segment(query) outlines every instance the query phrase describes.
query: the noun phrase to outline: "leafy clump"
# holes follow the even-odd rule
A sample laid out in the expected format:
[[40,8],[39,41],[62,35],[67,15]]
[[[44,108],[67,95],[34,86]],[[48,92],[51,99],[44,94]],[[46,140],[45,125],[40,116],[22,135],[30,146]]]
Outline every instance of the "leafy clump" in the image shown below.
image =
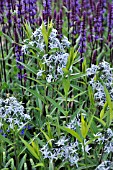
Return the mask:
[[45,78],[48,83],[49,83],[56,80],[62,75],[63,75],[63,68],[65,68],[67,63],[67,61],[69,54],[66,52],[70,45],[70,43],[67,38],[68,37],[63,36],[63,37],[60,41],[58,38],[58,33],[56,29],[52,28],[48,37],[47,45],[43,37],[44,36],[46,36],[46,32],[43,36],[42,28],[43,30],[44,25],[41,26],[32,33],[31,39],[32,39],[31,41],[25,40],[25,45],[23,45],[22,50],[23,53],[26,54],[30,54],[30,48],[34,48],[37,49],[36,55],[37,57],[38,63],[37,74],[37,78]]

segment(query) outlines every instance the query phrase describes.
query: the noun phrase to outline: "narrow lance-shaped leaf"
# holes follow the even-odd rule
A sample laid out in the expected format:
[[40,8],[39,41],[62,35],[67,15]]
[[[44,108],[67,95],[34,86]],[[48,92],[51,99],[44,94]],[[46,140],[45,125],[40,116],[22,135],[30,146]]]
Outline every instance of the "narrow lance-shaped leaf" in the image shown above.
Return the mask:
[[32,143],[32,145],[33,147],[38,156],[40,157],[40,153],[38,143],[37,144],[34,140]]
[[113,103],[112,103],[110,95],[106,87],[105,86],[104,84],[104,90],[106,95],[106,99],[110,110],[110,120],[109,124],[110,124],[113,118]]
[[83,138],[85,138],[87,133],[87,124],[85,120],[84,119],[83,115],[81,115],[81,131]]
[[53,27],[53,24],[51,20],[50,24],[48,21],[48,39],[50,35]]
[[41,129],[40,129],[43,134],[51,147],[52,147],[52,143],[51,140],[47,134]]
[[108,102],[106,101],[103,107],[103,108],[100,113],[100,119],[103,119],[105,114],[105,112],[108,106]]
[[92,88],[89,84],[88,87],[88,94],[91,106],[93,107],[95,102],[94,101],[94,97]]
[[69,70],[72,65],[77,54],[77,51],[75,54],[74,49],[72,46],[70,49],[70,54],[69,54],[66,66],[66,69]]
[[29,151],[35,158],[39,160],[39,157],[32,146],[30,144],[20,137],[21,140]]
[[39,163],[35,165],[34,164],[34,168],[39,167],[44,167],[44,164],[43,163]]
[[42,29],[42,34],[47,48],[48,46],[48,33],[44,24],[44,21],[42,24],[42,28],[41,31]]
[[13,41],[7,34],[3,33],[2,35],[11,43],[14,43],[14,39]]
[[81,132],[83,137],[86,138],[87,135],[92,122],[93,118],[93,115],[91,118],[88,124],[87,123],[84,119],[83,115],[81,115]]
[[0,141],[5,142],[9,144],[13,144],[12,143],[8,138],[6,138],[0,134]]
[[57,109],[58,107],[58,110],[64,114],[65,116],[66,114],[66,113],[62,107],[54,100],[52,99],[48,96],[46,96],[47,100],[49,100]]
[[67,98],[68,94],[70,87],[70,80],[68,76],[67,78],[63,78],[62,82],[63,80],[63,84],[65,95]]
[[19,86],[22,87],[24,89],[25,89],[35,96],[35,97],[40,98],[40,100],[44,102],[46,105],[46,102],[43,96],[40,94],[35,90],[30,89],[23,86]]
[[105,127],[106,125],[106,123],[101,119],[95,116],[93,117]]
[[36,75],[37,75],[37,71],[32,67],[28,65],[18,61],[17,62],[23,66],[28,70]]
[[83,140],[78,133],[71,129],[64,126],[59,126],[59,128],[65,131],[70,134],[74,137],[79,141],[82,143],[83,143]]
[[21,160],[18,166],[17,170],[22,170],[23,166],[26,161],[27,154],[25,154]]
[[32,35],[32,31],[31,27],[29,23],[26,23],[24,24],[25,28],[26,29],[24,29],[29,39],[30,39],[30,38]]

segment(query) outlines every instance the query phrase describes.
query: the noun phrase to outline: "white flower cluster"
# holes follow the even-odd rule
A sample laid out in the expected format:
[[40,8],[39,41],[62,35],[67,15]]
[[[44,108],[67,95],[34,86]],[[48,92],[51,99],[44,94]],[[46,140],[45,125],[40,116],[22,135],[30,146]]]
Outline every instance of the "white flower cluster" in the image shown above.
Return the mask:
[[42,68],[39,68],[37,74],[37,76],[38,78],[42,76],[42,74],[44,74],[46,75],[46,79],[48,83],[49,83],[54,80],[59,79],[57,78],[61,75],[63,75],[63,73],[62,69],[66,67],[68,56],[70,54],[66,53],[66,49],[69,48],[70,44],[70,43],[67,38],[67,37],[64,36],[61,40],[61,42],[57,37],[57,30],[53,28],[50,34],[49,38],[48,49],[50,53],[46,54],[41,57],[41,52],[45,53],[46,46],[44,40],[42,33],[42,27],[39,27],[39,28],[35,30],[31,37],[32,41],[28,42],[28,40],[23,41],[27,44],[23,45],[22,50],[24,54],[29,53],[29,47],[32,46],[37,48],[37,56],[41,58],[38,58],[41,60],[42,64],[47,66],[46,69]]
[[7,128],[6,130],[10,130],[11,128],[13,131],[15,126],[17,129],[22,127],[25,123],[25,122],[30,120],[31,119],[29,115],[28,114],[24,114],[24,107],[20,104],[22,103],[19,103],[15,97],[8,97],[10,98],[6,98],[5,100],[1,98],[0,101],[0,129],[5,128],[3,127],[4,125],[5,124]]
[[[80,118],[80,114],[77,114],[75,118],[71,120],[71,122],[67,124],[67,127],[75,131],[76,131],[77,127],[81,128],[81,122],[79,116]],[[90,150],[93,148],[91,147],[87,144],[86,145],[87,141],[85,140],[84,139],[85,148],[85,152],[89,154],[90,154],[89,151]],[[82,151],[84,154],[84,148],[81,142],[82,147]]]
[[108,128],[105,133],[106,134],[101,133],[101,132],[94,135],[96,137],[98,137],[97,142],[99,142],[99,144],[102,143],[109,141],[113,138],[113,131],[109,128]]
[[97,102],[99,106],[103,106],[106,100],[106,94],[105,96],[104,88],[101,82],[102,81],[108,90],[109,93],[112,99],[113,99],[113,78],[112,69],[110,67],[109,63],[105,61],[102,62],[97,66],[93,64],[92,63],[91,68],[89,68],[85,71],[87,71],[87,76],[88,76],[90,80],[90,84],[92,87],[94,91],[94,95],[95,99]]
[[69,128],[75,131],[77,126],[80,127],[81,124],[80,119],[80,117],[79,119],[80,115],[77,115],[74,119],[70,120],[72,121],[68,123],[67,126]]
[[97,134],[93,136],[97,137],[99,138],[95,141],[99,144],[101,143],[104,144],[104,152],[110,154],[108,153],[113,152],[113,131],[109,128],[108,128],[105,133],[106,134],[101,133],[97,133]]
[[29,39],[25,39],[24,41],[25,45],[22,46],[22,49],[21,49],[24,54],[28,54],[31,52],[29,50],[30,46],[35,47],[38,49],[39,49],[39,55],[40,53],[41,52],[45,50],[45,45],[42,33],[41,32],[41,27],[39,27],[39,28],[35,30],[32,34],[31,39],[33,40],[29,41]]
[[112,170],[113,168],[113,162],[109,161],[105,161],[101,163],[95,170]]
[[71,166],[76,165],[78,167],[77,163],[79,159],[77,151],[78,149],[78,143],[77,141],[72,143],[73,142],[68,141],[70,140],[64,136],[65,137],[60,138],[55,144],[54,142],[54,145],[51,149],[48,143],[46,145],[45,144],[41,150],[41,151],[43,155],[45,160],[47,158],[51,160],[52,159],[57,160],[59,159],[63,161],[67,161],[69,162]]

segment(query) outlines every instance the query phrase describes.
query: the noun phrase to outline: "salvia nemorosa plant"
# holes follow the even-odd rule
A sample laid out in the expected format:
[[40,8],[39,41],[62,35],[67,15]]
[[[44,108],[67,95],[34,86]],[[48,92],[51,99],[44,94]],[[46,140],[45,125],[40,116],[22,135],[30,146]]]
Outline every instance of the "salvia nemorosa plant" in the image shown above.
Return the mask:
[[96,46],[96,50],[98,48],[98,44],[97,41],[99,40],[101,44],[101,51],[102,49],[103,34],[103,10],[101,2],[98,2],[96,5],[96,13],[94,19],[94,30],[95,34],[94,37]]
[[75,45],[76,41],[76,37],[79,32],[78,33],[79,28],[78,30],[79,26],[78,26],[80,22],[79,14],[80,10],[79,12],[80,6],[80,5],[78,1],[79,0],[75,1],[74,0],[72,1],[71,2],[71,6],[70,21],[70,25],[72,28],[72,45]]
[[67,29],[68,33],[68,39],[69,41],[70,35],[69,37],[70,25],[70,13],[71,5],[71,1],[70,0],[66,0],[67,14],[66,12],[68,24],[68,31]]
[[[81,59],[82,59],[84,58],[84,54],[86,51],[86,12],[83,12],[83,16],[80,26],[80,38],[79,47],[79,51]],[[81,60],[80,67],[81,71],[82,69],[82,60]]]
[[63,18],[62,14],[63,16],[62,9],[60,9],[59,13],[56,14],[56,28],[58,32],[58,38],[61,39],[62,37],[62,29],[63,24],[63,20],[62,16]]
[[113,62],[113,58],[112,55],[113,57],[113,52],[112,47],[113,43],[112,39],[113,37],[112,32],[113,28],[112,30],[113,26],[113,3],[109,4],[108,5],[108,15],[107,19],[108,31],[108,43],[110,50],[110,61]]
[[52,18],[51,13],[52,12],[51,9],[52,11],[51,6],[51,0],[44,0],[43,3],[43,5],[44,9],[42,13],[43,17],[43,21],[46,23],[49,23],[47,22],[51,21],[51,16]]

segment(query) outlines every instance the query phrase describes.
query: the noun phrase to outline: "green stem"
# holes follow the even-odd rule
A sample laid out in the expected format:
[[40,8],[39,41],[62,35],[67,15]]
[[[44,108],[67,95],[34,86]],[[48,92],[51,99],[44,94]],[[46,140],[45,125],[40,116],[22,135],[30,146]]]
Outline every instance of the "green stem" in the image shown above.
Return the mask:
[[19,163],[18,159],[17,148],[17,143],[18,139],[17,141],[17,136],[15,132],[16,132],[16,128],[15,130],[13,138],[14,136],[14,154],[16,165],[16,170],[18,167],[18,161]]
[[67,95],[66,98],[66,103],[65,101],[66,105],[66,122],[68,122],[68,113],[67,115],[68,111],[68,106]]
[[[0,169],[2,169],[2,164],[3,154],[2,156],[3,152],[0,152]],[[1,143],[1,148],[3,148],[2,141]]]
[[86,166],[87,169],[87,155],[85,149],[85,144],[83,139],[83,143],[84,155],[84,162]]

